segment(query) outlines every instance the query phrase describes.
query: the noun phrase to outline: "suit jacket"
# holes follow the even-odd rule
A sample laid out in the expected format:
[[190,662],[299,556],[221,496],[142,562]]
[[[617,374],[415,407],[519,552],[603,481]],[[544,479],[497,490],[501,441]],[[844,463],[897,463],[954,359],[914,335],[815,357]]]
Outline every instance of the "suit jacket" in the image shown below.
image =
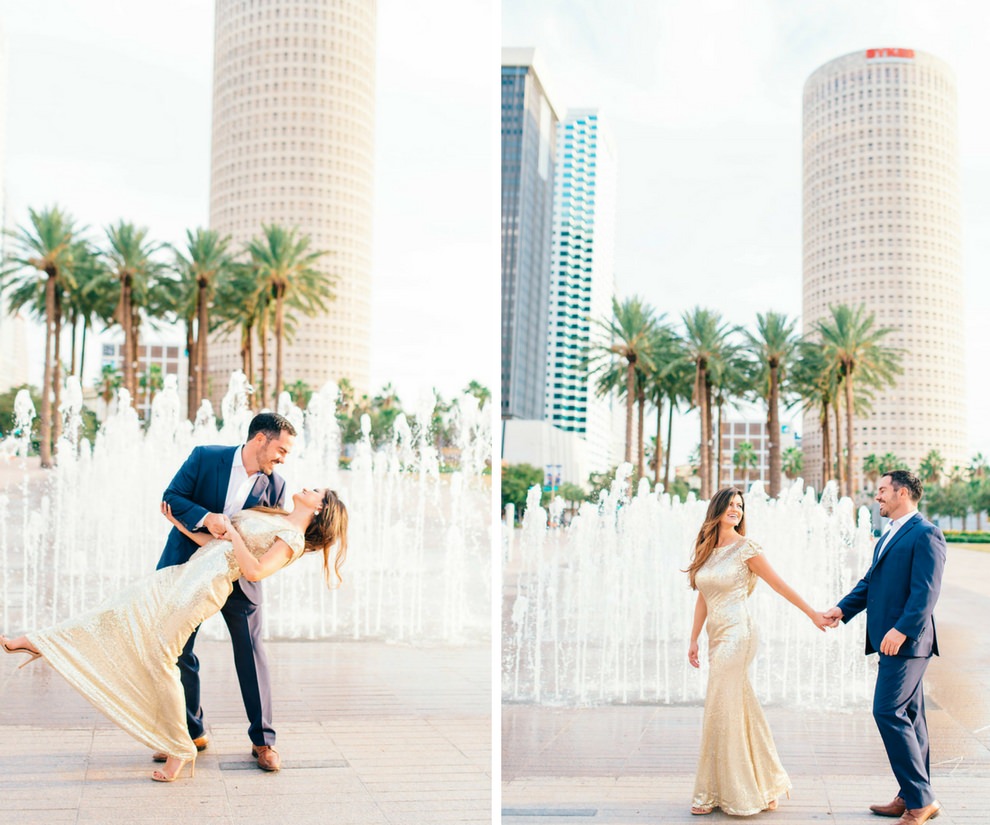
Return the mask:
[[[163,495],[163,500],[170,505],[173,514],[189,531],[196,532],[195,525],[210,512],[221,513],[224,507],[234,455],[239,447],[201,446],[195,448],[176,474]],[[285,498],[285,480],[273,472],[271,476],[260,473],[244,504],[245,509],[255,506],[282,506]],[[200,547],[174,526],[169,535],[156,569],[185,563]],[[261,584],[242,579],[234,583],[235,591],[240,590],[248,600],[255,604],[261,603]]]
[[946,554],[945,539],[940,529],[917,513],[896,532],[878,559],[879,540],[875,548],[873,564],[849,594],[837,604],[843,613],[842,621],[846,622],[863,610],[867,610],[866,654],[877,652],[886,633],[893,627],[908,637],[896,655],[904,657],[926,657],[939,654],[933,612],[939,595]]

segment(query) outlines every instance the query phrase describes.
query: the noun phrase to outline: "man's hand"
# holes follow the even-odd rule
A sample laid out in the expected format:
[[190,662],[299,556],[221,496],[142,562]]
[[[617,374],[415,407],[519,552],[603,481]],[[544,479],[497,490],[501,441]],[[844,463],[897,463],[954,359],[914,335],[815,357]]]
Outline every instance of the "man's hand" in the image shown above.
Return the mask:
[[205,516],[203,524],[214,538],[221,538],[226,531],[225,517],[221,514],[215,513],[209,513]]
[[900,648],[907,638],[906,635],[900,632],[895,628],[891,628],[886,634],[881,642],[880,649],[880,653],[891,656],[897,655]]
[[839,623],[843,616],[841,609],[836,606],[824,612],[823,617],[830,622],[828,626],[833,628],[838,627]]

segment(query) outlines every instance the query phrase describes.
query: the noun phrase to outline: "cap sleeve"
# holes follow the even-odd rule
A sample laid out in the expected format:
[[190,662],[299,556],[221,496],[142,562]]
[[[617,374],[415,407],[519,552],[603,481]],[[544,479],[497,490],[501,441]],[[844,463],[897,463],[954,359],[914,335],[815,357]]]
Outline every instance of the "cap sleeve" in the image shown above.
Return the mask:
[[762,554],[762,548],[758,543],[748,538],[744,543],[740,551],[742,560],[747,561],[755,556]]
[[289,546],[293,554],[290,561],[295,561],[302,553],[304,549],[304,535],[297,530],[290,528],[282,528],[275,532],[276,538],[281,539]]

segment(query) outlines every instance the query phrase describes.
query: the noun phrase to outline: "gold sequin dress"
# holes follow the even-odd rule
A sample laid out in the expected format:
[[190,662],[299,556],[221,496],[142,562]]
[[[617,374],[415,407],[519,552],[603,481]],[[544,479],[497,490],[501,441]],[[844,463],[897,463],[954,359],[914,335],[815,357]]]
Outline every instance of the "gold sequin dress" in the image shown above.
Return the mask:
[[749,570],[746,561],[762,552],[758,544],[743,538],[734,543],[717,549],[696,575],[696,584],[707,604],[706,630],[708,635],[709,670],[700,753],[692,805],[699,807],[717,807],[727,814],[746,816],[765,810],[769,804],[791,788],[790,781],[780,762],[767,722],[749,680],[748,670],[757,650],[756,629],[747,607],[747,601],[756,584],[757,576]]
[[[125,588],[94,609],[27,636],[54,669],[110,719],[148,747],[186,760],[197,753],[187,730],[184,694],[176,661],[188,637],[198,625],[221,609],[241,573],[230,541],[213,540],[202,547],[184,564],[161,569]],[[304,552],[304,536],[281,515],[247,510],[235,515],[233,520],[249,551],[259,559],[279,537],[292,548],[292,562]]]

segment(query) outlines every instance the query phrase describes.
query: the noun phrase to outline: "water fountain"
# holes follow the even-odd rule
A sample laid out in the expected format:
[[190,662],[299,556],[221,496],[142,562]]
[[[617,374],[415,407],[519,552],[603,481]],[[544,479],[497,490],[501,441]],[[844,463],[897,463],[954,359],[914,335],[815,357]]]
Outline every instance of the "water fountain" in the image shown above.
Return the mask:
[[[540,489],[531,489],[521,530],[503,525],[505,596],[503,615],[503,696],[506,700],[568,705],[600,703],[696,703],[704,696],[707,662],[704,633],[701,640],[702,671],[695,671],[686,662],[695,596],[683,571],[708,504],[690,497],[684,504],[641,481],[634,497],[625,497],[631,467],[625,464],[598,504],[584,503],[569,527],[548,528],[548,512],[539,506]],[[850,589],[868,567],[872,547],[869,517],[865,509],[856,514],[851,500],[837,497],[835,484],[827,484],[820,501],[798,481],[775,500],[768,498],[757,483],[746,497],[747,535],[761,544],[771,565],[814,607],[826,610]],[[761,638],[751,677],[761,701],[836,708],[857,705],[872,692],[876,661],[863,656],[863,620],[821,634],[803,614],[761,583],[749,603]]]
[[[321,559],[310,555],[265,583],[266,635],[270,638],[378,639],[413,644],[463,644],[490,638],[490,482],[480,471],[479,456],[490,456],[491,440],[487,409],[458,429],[465,461],[460,472],[440,474],[427,433],[403,420],[392,443],[374,453],[366,434],[357,459],[347,471],[338,467],[340,438],[334,413],[338,390],[332,382],[316,393],[305,412],[283,397],[278,408],[301,429],[291,456],[277,471],[286,479],[288,492],[307,486],[331,486],[339,491],[350,512],[350,545],[341,588],[329,592],[322,579]],[[223,425],[218,431],[210,402],[204,401],[193,424],[180,418],[176,383],[170,380],[153,400],[149,427],[145,433],[124,389],[92,446],[74,441],[82,395],[70,387],[62,404],[66,437],[59,445],[57,467],[41,482],[12,484],[0,493],[0,564],[4,627],[11,632],[46,625],[91,606],[129,582],[153,570],[169,527],[158,511],[161,493],[194,445],[210,443],[242,444],[251,416],[244,374],[235,373],[222,404]],[[202,628],[207,637],[218,638],[227,632],[222,620],[215,616]],[[458,401],[461,408],[477,407],[476,399],[466,395]]]

